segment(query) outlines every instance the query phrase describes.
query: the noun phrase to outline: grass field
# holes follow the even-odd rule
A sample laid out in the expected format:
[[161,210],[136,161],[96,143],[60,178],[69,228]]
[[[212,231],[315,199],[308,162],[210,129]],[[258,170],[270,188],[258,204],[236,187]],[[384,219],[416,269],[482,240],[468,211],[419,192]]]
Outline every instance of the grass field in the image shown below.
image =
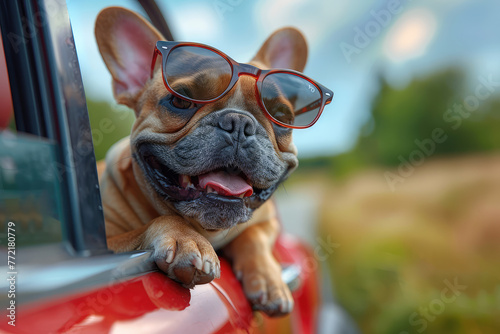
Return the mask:
[[500,334],[500,153],[433,160],[415,169],[414,173],[392,191],[384,177],[385,170],[364,170],[342,181],[335,181],[324,171],[298,173],[288,187],[292,191],[305,187],[313,187],[322,194],[319,215],[319,236],[328,237],[340,246],[327,260],[333,279],[333,287],[338,300],[354,318],[364,333],[396,334],[419,333]]

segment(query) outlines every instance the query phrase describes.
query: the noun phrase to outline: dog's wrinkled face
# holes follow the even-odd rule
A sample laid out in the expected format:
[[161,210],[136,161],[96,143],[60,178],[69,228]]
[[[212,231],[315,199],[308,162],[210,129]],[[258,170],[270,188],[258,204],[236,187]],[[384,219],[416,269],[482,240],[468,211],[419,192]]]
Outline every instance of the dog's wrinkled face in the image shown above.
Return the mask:
[[[253,93],[254,79],[241,77],[240,81],[226,97],[214,103],[201,106],[179,101],[166,90],[160,77],[151,84],[156,87],[147,92],[142,100],[144,104],[141,113],[150,113],[146,118],[139,117],[131,136],[132,150],[136,161],[139,166],[147,184],[162,198],[171,201],[177,210],[184,216],[194,218],[206,229],[227,228],[249,219],[253,210],[267,200],[280,183],[297,164],[295,153],[286,151],[291,145],[291,131],[272,126],[262,112]],[[279,148],[278,140],[287,146]]]
[[[130,139],[136,178],[160,212],[166,206],[195,221],[208,230],[226,229],[250,219],[253,211],[272,195],[278,186],[297,165],[296,151],[292,141],[291,130],[276,125],[267,119],[259,105],[255,91],[255,77],[242,76],[232,90],[221,99],[213,103],[199,105],[175,97],[165,88],[160,69],[156,70],[154,77],[149,79],[151,59],[156,41],[163,40],[162,36],[144,20],[128,10],[114,7],[107,18],[96,23],[96,35],[100,50],[114,80],[114,92],[118,102],[128,105],[136,111],[137,119],[133,127]],[[305,41],[300,33],[292,29],[282,29],[271,36],[262,47],[250,64],[263,68],[281,67],[303,70],[307,53]],[[186,66],[192,66],[192,60],[186,60]]]

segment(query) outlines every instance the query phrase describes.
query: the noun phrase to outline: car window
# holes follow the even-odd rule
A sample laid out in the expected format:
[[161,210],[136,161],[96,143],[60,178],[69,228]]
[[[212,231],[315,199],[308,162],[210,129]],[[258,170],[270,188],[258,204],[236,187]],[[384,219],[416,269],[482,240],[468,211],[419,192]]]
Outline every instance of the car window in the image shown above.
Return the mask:
[[0,221],[3,225],[0,231],[0,246],[7,247],[9,238],[15,241],[16,246],[38,245],[62,241],[61,210],[61,192],[59,187],[56,154],[57,144],[47,139],[19,134],[15,135],[16,131],[8,72],[5,60],[4,46],[0,38],[0,186]]
[[[4,108],[2,103],[0,138],[0,216],[3,226],[0,244],[6,246],[9,235],[4,235],[9,227],[15,226],[16,246],[48,244],[61,241],[70,246],[76,253],[84,255],[107,253],[102,212],[92,140],[81,76],[69,19],[65,2],[39,0],[35,6],[32,1],[22,0],[5,3],[0,14],[3,44],[1,64],[5,62],[8,75],[3,75],[1,96],[11,96],[10,105],[14,108]],[[5,124],[15,127],[15,131],[7,130]],[[4,81],[9,78],[9,85]]]
[[17,137],[6,134],[0,134],[0,221],[14,229],[8,230],[7,226],[3,226],[0,232],[0,245],[5,246],[8,240],[8,231],[15,235],[16,246],[37,245],[62,241],[62,227],[61,223],[62,213],[61,191],[59,186],[56,153],[56,144],[50,141],[32,137]]

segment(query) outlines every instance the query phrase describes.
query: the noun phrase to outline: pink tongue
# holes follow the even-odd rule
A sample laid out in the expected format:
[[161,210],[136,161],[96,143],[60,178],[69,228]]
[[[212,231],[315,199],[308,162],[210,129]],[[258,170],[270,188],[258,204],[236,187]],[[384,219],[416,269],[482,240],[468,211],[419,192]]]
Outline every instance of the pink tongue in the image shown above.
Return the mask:
[[226,196],[239,196],[243,194],[245,198],[252,195],[253,191],[252,187],[241,177],[236,175],[231,175],[224,171],[220,171],[216,172],[212,172],[205,174],[199,176],[199,182],[200,186],[204,189],[210,185],[218,194]]

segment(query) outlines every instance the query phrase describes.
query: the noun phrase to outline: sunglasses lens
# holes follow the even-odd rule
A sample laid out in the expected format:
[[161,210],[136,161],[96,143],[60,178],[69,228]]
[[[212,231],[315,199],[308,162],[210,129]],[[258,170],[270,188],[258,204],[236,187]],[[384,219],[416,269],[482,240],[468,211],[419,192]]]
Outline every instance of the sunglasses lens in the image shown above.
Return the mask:
[[204,101],[208,101],[219,97],[226,89],[229,85],[232,75],[232,68],[229,62],[224,58],[215,52],[205,48],[192,46],[181,46],[172,50],[169,54],[164,66],[164,71],[166,79],[170,88],[180,95],[189,99]]
[[322,96],[316,85],[308,80],[296,75],[289,73],[273,73],[266,76],[262,82],[261,95],[262,101],[269,114],[275,119],[284,124],[296,126],[308,126],[315,120],[321,108]]

